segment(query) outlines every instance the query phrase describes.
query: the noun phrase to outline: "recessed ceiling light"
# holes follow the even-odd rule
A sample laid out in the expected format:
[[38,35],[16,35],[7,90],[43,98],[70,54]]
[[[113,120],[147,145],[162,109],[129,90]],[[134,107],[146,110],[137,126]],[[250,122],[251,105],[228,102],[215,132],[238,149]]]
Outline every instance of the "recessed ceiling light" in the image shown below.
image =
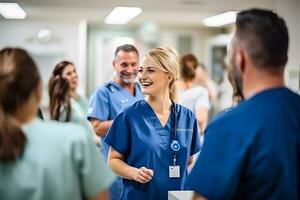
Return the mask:
[[204,25],[212,27],[218,27],[233,23],[234,23],[236,19],[237,11],[228,11],[214,16],[208,17],[203,20]]
[[135,17],[139,15],[142,11],[142,9],[138,7],[117,7],[112,10],[112,11],[105,19],[105,23],[108,24],[125,24],[127,23]]
[[24,19],[26,16],[26,14],[24,10],[16,3],[0,3],[0,13],[4,18],[9,19]]

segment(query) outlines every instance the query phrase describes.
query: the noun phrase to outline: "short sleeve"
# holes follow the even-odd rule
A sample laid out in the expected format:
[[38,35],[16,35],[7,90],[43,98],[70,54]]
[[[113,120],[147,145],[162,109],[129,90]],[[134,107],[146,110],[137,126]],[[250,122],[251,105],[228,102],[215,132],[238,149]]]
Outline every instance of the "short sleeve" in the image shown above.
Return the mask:
[[191,151],[190,155],[193,155],[201,150],[200,136],[200,133],[199,132],[197,120],[194,117],[193,129],[193,133],[191,145]]
[[97,120],[105,121],[110,119],[110,109],[109,96],[107,93],[107,92],[104,87],[100,88],[91,96],[89,103],[88,116],[88,120],[90,120],[92,118],[99,119]]
[[124,112],[122,112],[117,115],[112,124],[106,136],[104,141],[109,145],[111,146],[117,151],[125,157],[127,156],[129,151],[130,145],[130,137],[131,139],[130,133],[131,129],[129,120]]
[[210,105],[209,107],[209,95],[207,89],[203,88],[203,90],[201,87],[201,94],[199,95],[199,99],[198,97],[195,107],[196,105],[196,110],[201,107],[204,107],[209,109]]
[[230,131],[226,130],[222,124],[218,123],[219,124],[213,124],[207,128],[205,141],[200,155],[187,181],[187,188],[195,191],[200,194],[209,199],[230,199],[235,191],[239,181],[241,170],[243,163],[243,154],[245,154],[245,150],[241,148],[241,143],[237,138],[235,134],[230,133]]
[[78,168],[81,185],[83,194],[85,198],[90,198],[96,196],[100,192],[104,190],[109,187],[115,178],[114,173],[108,168],[106,163],[103,157],[99,153],[96,148],[93,142],[91,137],[87,136],[89,135],[83,131],[86,129],[80,129],[85,133],[81,136],[73,146],[73,157],[75,161]]

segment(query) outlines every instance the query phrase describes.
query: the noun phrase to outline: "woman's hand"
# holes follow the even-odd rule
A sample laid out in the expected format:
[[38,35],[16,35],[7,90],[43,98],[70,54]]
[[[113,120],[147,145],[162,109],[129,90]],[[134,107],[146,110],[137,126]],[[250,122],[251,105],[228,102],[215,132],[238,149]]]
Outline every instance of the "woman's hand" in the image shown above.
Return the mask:
[[138,168],[136,168],[135,173],[133,175],[132,179],[137,182],[141,183],[145,183],[149,182],[152,178],[154,174],[153,170],[149,169],[145,167]]
[[129,180],[133,180],[140,183],[145,183],[149,182],[152,178],[154,173],[153,170],[149,169],[145,167],[138,168],[131,166],[124,162],[124,158],[122,154],[121,154],[111,147],[110,146],[108,157],[108,161],[107,159],[108,164],[115,173],[124,178]]

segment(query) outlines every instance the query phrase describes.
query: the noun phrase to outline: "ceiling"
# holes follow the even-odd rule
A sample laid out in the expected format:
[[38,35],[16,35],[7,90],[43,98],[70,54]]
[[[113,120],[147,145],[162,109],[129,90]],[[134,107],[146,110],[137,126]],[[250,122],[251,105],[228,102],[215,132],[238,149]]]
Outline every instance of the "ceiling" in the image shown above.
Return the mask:
[[202,19],[209,16],[229,10],[240,10],[253,7],[267,8],[274,9],[275,5],[274,0],[19,0],[17,1],[28,14],[26,19],[70,21],[77,21],[85,18],[89,23],[104,24],[104,19],[115,6],[136,6],[142,8],[143,12],[129,23],[129,25],[139,24],[146,21],[150,21],[162,25],[192,26],[197,27],[203,26]]

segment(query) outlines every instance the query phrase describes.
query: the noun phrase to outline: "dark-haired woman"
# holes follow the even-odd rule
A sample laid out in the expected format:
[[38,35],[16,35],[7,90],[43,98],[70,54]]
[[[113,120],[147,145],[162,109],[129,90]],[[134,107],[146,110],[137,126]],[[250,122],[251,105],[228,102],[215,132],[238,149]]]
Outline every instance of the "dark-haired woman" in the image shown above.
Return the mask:
[[89,130],[92,134],[93,132],[94,142],[99,145],[100,139],[94,132],[90,123],[87,119],[88,105],[87,99],[83,96],[78,94],[76,91],[78,83],[78,76],[74,64],[68,61],[62,61],[56,65],[52,74],[49,81],[49,91],[50,103],[49,107],[51,119],[63,122],[73,122],[79,124],[83,126]]
[[43,199],[55,200],[62,199],[108,199],[106,189],[111,183],[114,176],[111,171],[107,168],[105,162],[100,158],[96,149],[91,139],[83,128],[74,124],[63,124],[55,122],[45,122],[37,118],[36,115],[41,96],[41,80],[36,66],[33,60],[26,51],[16,48],[6,48],[0,51],[0,181],[0,195],[1,199],[17,200],[18,199],[38,200]]

